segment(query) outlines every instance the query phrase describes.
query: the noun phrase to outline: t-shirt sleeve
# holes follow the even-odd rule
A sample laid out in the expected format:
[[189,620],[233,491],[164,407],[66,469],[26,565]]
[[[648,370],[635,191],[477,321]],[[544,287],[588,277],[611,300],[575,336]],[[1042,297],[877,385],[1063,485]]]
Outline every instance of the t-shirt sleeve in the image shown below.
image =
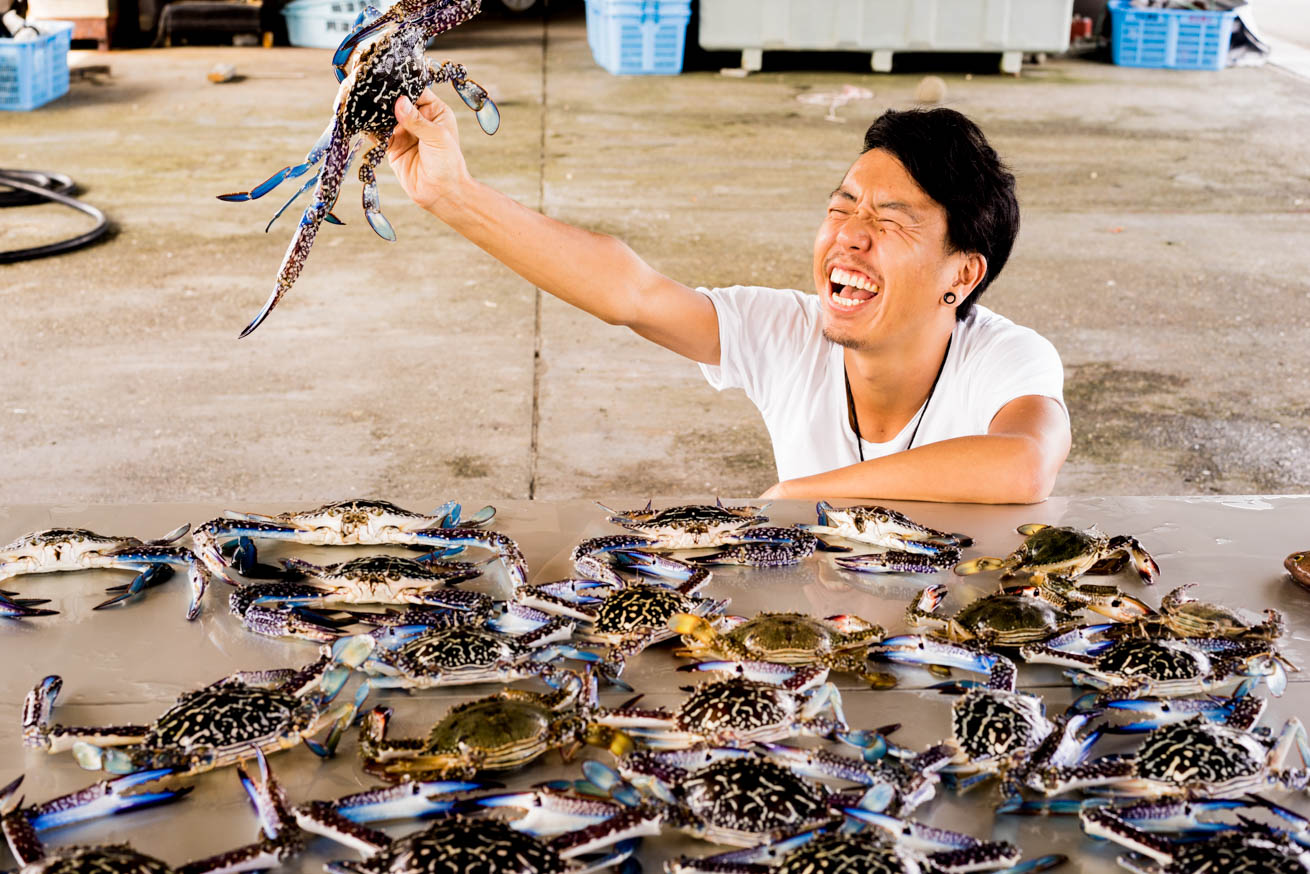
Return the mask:
[[699,288],[714,304],[718,319],[720,346],[720,362],[718,366],[699,364],[708,384],[717,390],[740,387],[754,403],[763,410],[768,404],[769,387],[786,381],[788,372],[794,369],[812,327],[813,319],[804,303],[803,292],[757,287],[736,286],[712,289]]
[[975,423],[979,433],[986,433],[995,415],[1012,400],[1031,395],[1050,397],[1059,403],[1067,418],[1068,412],[1063,396],[1064,370],[1059,354],[1052,343],[1031,329],[1012,325],[988,342],[977,359],[977,364],[970,381],[971,409],[978,418]]

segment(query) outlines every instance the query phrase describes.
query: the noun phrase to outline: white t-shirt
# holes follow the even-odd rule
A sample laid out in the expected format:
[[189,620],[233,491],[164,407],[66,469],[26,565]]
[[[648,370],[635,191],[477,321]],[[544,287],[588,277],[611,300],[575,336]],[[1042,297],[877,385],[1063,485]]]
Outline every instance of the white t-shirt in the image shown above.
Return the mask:
[[[729,288],[697,289],[711,299],[717,311],[721,354],[720,366],[700,365],[709,384],[716,389],[742,388],[759,409],[772,439],[779,480],[797,479],[859,462],[857,438],[849,423],[843,347],[822,337],[819,297],[798,291],[738,286]],[[962,436],[986,434],[993,416],[1010,401],[1028,394],[1055,398],[1063,407],[1063,367],[1055,347],[1042,336],[976,304],[967,318],[956,323],[941,376],[930,399],[897,436],[885,443],[862,442],[865,460],[907,450],[912,436],[916,446]]]

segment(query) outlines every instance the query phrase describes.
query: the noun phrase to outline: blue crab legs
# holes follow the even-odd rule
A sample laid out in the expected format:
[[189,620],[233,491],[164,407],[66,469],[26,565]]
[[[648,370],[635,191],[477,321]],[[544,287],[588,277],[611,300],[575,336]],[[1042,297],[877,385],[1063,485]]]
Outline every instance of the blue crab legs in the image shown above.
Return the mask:
[[[264,195],[286,179],[301,176],[321,161],[322,169],[291,198],[278,214],[313,184],[313,201],[304,213],[283,259],[269,300],[239,336],[246,337],[260,325],[299,276],[322,221],[328,219],[354,155],[363,142],[372,143],[361,163],[359,178],[363,184],[362,205],[370,225],[379,236],[391,242],[397,238],[389,221],[382,215],[374,168],[384,158],[396,125],[394,109],[401,95],[414,102],[429,85],[450,81],[463,102],[473,110],[483,131],[493,135],[499,127],[500,113],[484,88],[469,79],[463,65],[448,61],[435,66],[423,56],[428,40],[468,19],[479,10],[479,2],[467,0],[412,0],[402,3],[392,19],[379,15],[346,40],[359,40],[393,21],[397,25],[354,57],[351,69],[341,77],[331,122],[301,164],[285,168],[250,191],[219,196],[226,201],[248,201]],[[353,43],[339,51],[341,69],[353,53]]]

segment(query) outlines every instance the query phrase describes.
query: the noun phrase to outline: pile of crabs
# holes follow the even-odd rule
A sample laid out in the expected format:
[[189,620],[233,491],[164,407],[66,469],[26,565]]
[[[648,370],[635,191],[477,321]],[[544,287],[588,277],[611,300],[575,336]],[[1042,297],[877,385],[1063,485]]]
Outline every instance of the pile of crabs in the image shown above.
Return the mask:
[[[1083,580],[1131,569],[1149,586],[1161,572],[1135,537],[1067,527],[1024,525],[1022,545],[1006,557],[963,557],[971,538],[930,528],[886,507],[818,505],[814,524],[770,526],[760,506],[695,505],[606,512],[621,532],[592,537],[571,547],[569,578],[531,583],[524,553],[509,535],[493,529],[493,507],[466,516],[456,503],[418,514],[384,501],[356,500],[276,515],[234,513],[148,541],[68,528],[38,530],[0,549],[0,579],[51,571],[116,568],[135,574],[97,607],[128,608],[185,567],[191,589],[186,618],[196,619],[217,580],[228,586],[228,611],[249,632],[317,650],[306,664],[233,674],[185,694],[150,725],[66,726],[52,721],[63,678],[46,676],[26,695],[21,716],[24,743],[112,775],[77,792],[30,805],[16,795],[22,777],[0,791],[0,829],[23,870],[166,872],[171,866],[124,845],[46,847],[41,833],[57,826],[179,800],[195,775],[234,764],[260,824],[256,842],[179,867],[188,874],[275,868],[290,861],[317,835],[359,855],[328,869],[361,873],[635,871],[641,841],[676,831],[719,847],[667,861],[666,871],[711,874],[782,872],[1032,872],[1064,865],[1062,855],[1023,860],[1016,845],[929,826],[919,810],[947,793],[967,793],[1001,815],[1074,815],[1088,835],[1121,844],[1125,869],[1153,874],[1310,871],[1310,822],[1269,796],[1308,788],[1310,743],[1296,718],[1276,732],[1260,724],[1268,694],[1282,695],[1294,666],[1279,650],[1288,629],[1275,609],[1256,617],[1194,598],[1188,585],[1165,593],[1158,609],[1117,586]],[[850,614],[820,618],[793,611],[729,615],[729,600],[707,594],[717,567],[771,568],[816,561],[822,551],[844,572],[926,579],[1000,572],[995,590],[943,616],[949,585],[930,581],[907,606],[901,635]],[[936,742],[914,749],[895,739],[899,725],[851,725],[833,675],[881,690],[921,669],[940,675],[933,689],[954,697]],[[298,745],[327,758],[353,733],[364,769],[380,786],[334,800],[288,799],[267,758]],[[645,706],[628,681],[646,649],[670,642],[685,671],[708,675],[667,706]],[[1061,713],[1018,685],[1019,663],[1057,665],[1077,691]],[[277,544],[387,548],[331,564],[260,561]],[[552,752],[579,761],[576,776],[506,792],[493,779],[529,769]],[[51,621],[46,602],[5,591],[0,610],[13,620]],[[426,735],[399,738],[389,731],[395,704],[433,715]],[[501,687],[460,704],[394,693],[474,684]],[[428,823],[397,839],[373,826],[403,819]]]

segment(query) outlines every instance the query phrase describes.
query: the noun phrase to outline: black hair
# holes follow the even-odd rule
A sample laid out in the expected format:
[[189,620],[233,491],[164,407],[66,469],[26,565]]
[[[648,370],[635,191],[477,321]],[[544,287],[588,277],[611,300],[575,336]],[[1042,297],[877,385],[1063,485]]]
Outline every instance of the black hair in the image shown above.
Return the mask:
[[985,257],[987,265],[985,276],[956,310],[957,319],[965,319],[975,303],[1006,263],[1019,229],[1019,215],[1014,176],[996,154],[977,125],[957,111],[943,108],[884,111],[869,127],[864,138],[863,152],[881,148],[896,158],[925,193],[944,208],[947,221],[946,244],[950,252],[978,253]]

